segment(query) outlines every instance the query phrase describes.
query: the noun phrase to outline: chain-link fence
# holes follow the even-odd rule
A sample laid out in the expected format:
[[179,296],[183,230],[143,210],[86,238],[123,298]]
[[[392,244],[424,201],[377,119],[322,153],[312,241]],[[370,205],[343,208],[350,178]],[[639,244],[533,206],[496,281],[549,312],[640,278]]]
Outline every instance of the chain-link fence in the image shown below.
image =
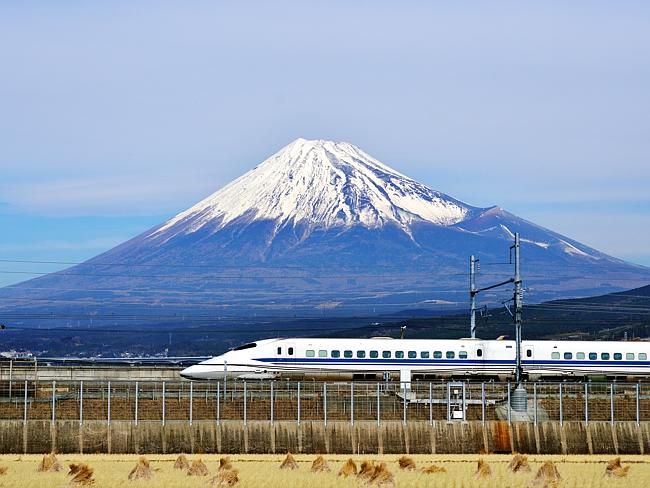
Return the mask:
[[394,382],[232,381],[225,382],[108,382],[84,381],[16,382],[0,387],[0,419],[28,420],[87,420],[147,422],[240,421],[319,421],[323,422],[390,421],[481,421],[500,420],[537,422],[542,421],[650,421],[650,383],[524,383],[518,390],[513,383],[427,382],[398,383]]

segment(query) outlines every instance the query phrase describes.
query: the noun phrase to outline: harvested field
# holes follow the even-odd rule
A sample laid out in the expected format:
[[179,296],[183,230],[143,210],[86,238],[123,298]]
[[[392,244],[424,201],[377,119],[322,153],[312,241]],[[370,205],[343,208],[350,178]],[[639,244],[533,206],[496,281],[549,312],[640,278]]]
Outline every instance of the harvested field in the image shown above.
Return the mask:
[[[374,456],[352,456],[353,461],[359,466],[364,459],[386,464],[386,469],[392,473],[396,487],[444,488],[452,486],[492,488],[530,486],[543,462],[550,461],[554,463],[561,477],[560,486],[592,488],[612,487],[612,478],[603,475],[613,456],[528,456],[531,473],[512,473],[508,468],[512,455],[410,455],[417,466],[427,467],[433,464],[447,470],[428,475],[420,470],[400,470],[398,462],[399,456],[392,455]],[[148,455],[147,459],[156,475],[150,480],[128,481],[129,474],[138,460],[138,455],[94,455],[58,454],[58,460],[64,466],[83,463],[92,467],[95,488],[113,488],[117,486],[144,486],[152,488],[205,488],[207,482],[218,475],[221,455],[200,455],[209,472],[209,477],[188,477],[183,470],[173,468],[178,455]],[[354,476],[339,477],[338,473],[349,459],[350,455],[322,455],[331,472],[311,473],[314,455],[294,455],[298,470],[278,470],[285,455],[229,455],[230,462],[237,473],[238,481],[235,486],[245,488],[258,488],[262,481],[265,488],[286,488],[290,486],[309,486],[317,483],[320,488],[364,488],[367,482]],[[58,488],[68,485],[71,479],[66,468],[56,472],[37,472],[36,468],[43,458],[37,455],[1,455],[0,465],[8,468],[0,481],[0,486],[30,488]],[[626,477],[615,480],[616,488],[650,486],[650,458],[642,456],[621,456],[621,464],[630,467]],[[479,457],[488,462],[493,476],[487,480],[474,479]],[[185,454],[190,463],[199,459],[199,455]]]

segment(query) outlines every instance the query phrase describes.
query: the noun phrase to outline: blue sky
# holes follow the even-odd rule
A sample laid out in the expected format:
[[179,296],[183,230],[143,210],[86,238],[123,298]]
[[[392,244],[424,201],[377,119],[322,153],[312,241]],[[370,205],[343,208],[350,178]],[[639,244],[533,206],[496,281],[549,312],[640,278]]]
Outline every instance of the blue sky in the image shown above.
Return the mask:
[[[177,213],[222,186],[297,137],[347,140],[415,179],[475,206],[497,205],[612,255],[650,266],[650,4],[643,2],[390,2],[375,1],[271,2],[84,2],[60,2],[1,2],[0,12],[0,259],[76,261],[91,257]],[[3,263],[0,286],[27,278],[16,271],[58,269],[53,266]]]

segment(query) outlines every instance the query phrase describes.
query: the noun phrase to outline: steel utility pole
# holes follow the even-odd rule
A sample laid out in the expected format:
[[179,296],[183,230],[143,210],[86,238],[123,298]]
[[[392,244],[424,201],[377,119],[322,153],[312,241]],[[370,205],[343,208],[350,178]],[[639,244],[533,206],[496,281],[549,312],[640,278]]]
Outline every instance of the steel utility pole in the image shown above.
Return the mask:
[[521,356],[522,326],[522,283],[520,271],[520,238],[519,233],[515,233],[515,242],[511,249],[514,248],[515,260],[514,293],[514,316],[515,328],[516,350],[516,383],[519,385],[522,375]]
[[476,336],[476,297],[477,293],[476,286],[476,276],[475,278],[476,268],[475,270],[477,260],[476,260],[474,255],[470,255],[470,297],[471,305],[470,328],[470,337],[475,340]]

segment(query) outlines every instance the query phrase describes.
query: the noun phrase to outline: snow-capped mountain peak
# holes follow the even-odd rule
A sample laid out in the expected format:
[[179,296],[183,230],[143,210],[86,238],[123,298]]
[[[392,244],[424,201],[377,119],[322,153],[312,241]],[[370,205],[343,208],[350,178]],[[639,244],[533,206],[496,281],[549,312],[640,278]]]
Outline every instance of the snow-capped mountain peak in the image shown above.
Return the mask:
[[396,225],[409,234],[411,224],[418,221],[447,226],[460,222],[476,209],[419,183],[380,162],[350,143],[321,140],[308,140],[300,138],[289,144],[248,172],[192,207],[169,220],[153,233],[151,237],[169,233],[173,235],[192,233],[209,224],[215,232],[231,222],[268,220],[276,222],[278,228],[288,225],[304,224],[308,227],[330,228],[340,226],[362,225],[367,228],[378,228],[390,223]]

